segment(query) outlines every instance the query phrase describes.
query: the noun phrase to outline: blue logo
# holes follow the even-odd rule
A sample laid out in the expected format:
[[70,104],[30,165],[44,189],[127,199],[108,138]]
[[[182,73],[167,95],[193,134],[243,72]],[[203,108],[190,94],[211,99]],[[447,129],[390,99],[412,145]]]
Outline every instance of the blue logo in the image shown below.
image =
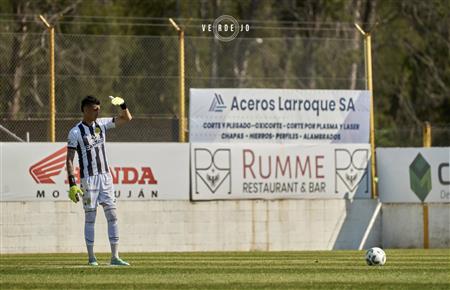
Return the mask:
[[226,109],[226,105],[225,105],[221,95],[219,94],[214,94],[215,96],[213,100],[209,109],[210,112],[223,112],[224,109]]

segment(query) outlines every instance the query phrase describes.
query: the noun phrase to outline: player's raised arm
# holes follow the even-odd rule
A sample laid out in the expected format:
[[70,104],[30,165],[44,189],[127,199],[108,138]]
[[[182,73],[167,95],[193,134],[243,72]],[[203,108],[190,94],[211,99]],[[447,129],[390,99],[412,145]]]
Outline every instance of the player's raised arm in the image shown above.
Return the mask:
[[122,110],[121,111],[119,115],[115,118],[115,122],[116,126],[119,126],[125,123],[130,121],[132,118],[131,114],[123,98],[110,96],[111,102],[114,106],[120,106]]

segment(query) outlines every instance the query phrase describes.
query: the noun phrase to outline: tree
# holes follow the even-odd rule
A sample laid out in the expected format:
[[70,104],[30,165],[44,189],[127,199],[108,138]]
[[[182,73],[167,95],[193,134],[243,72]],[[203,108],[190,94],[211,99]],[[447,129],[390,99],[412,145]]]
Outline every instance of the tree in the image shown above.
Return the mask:
[[[63,0],[58,5],[54,5],[53,1],[44,1],[16,0],[11,3],[10,8],[13,15],[14,15],[11,30],[16,33],[12,36],[11,45],[9,51],[10,55],[9,60],[9,64],[7,72],[8,78],[6,84],[5,94],[6,98],[6,118],[13,119],[18,117],[23,102],[22,81],[25,74],[36,72],[36,67],[30,66],[25,66],[25,62],[30,60],[38,53],[44,49],[44,34],[39,38],[36,37],[32,38],[30,33],[38,31],[36,24],[39,20],[35,17],[40,9],[48,12],[48,18],[51,22],[59,16],[70,11],[80,3],[80,0],[67,4]],[[43,106],[43,103],[36,89],[27,94],[33,95],[35,100],[38,105]]]

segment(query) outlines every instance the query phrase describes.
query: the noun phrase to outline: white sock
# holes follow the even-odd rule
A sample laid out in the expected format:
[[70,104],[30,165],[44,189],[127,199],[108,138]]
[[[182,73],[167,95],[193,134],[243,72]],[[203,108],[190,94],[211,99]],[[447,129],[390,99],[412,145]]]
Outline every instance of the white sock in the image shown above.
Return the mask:
[[118,245],[119,237],[118,228],[117,217],[116,208],[106,208],[104,209],[106,220],[107,218],[108,226],[108,234],[111,247],[111,253],[113,258],[118,258]]
[[94,244],[95,228],[94,230],[96,215],[96,210],[89,210],[85,211],[85,227],[84,231],[86,244],[89,258],[90,262],[91,261],[96,258],[95,257],[94,250],[93,251]]

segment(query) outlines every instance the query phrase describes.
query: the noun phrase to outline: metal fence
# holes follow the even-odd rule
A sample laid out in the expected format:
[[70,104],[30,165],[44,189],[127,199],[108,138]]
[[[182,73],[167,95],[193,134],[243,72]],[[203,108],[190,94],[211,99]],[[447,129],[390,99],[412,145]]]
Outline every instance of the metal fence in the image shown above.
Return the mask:
[[[375,130],[376,135],[375,138],[378,146],[389,147],[423,147],[423,139],[425,122],[424,124],[417,124],[406,127],[384,128]],[[431,146],[450,146],[450,124],[431,124]]]
[[[175,141],[177,127],[173,125],[176,120],[177,78],[177,57],[178,41],[176,37],[154,37],[57,34],[55,38],[56,104],[56,141],[65,141],[70,128],[81,119],[80,102],[85,95],[94,95],[103,101],[101,116],[108,116],[116,114],[116,109],[109,105],[108,95],[124,96],[135,118],[131,130],[125,126],[110,134],[110,141]],[[28,135],[31,141],[46,141],[49,116],[49,69],[48,42],[45,34],[4,34],[0,36],[2,63],[8,63],[10,67],[2,66],[0,74],[1,86],[1,95],[5,96],[1,111],[1,124],[13,133],[23,139]],[[7,141],[12,138],[1,135],[3,140]],[[16,56],[12,50],[19,51]],[[17,42],[21,46],[15,48]]]
[[[80,102],[85,95],[94,95],[103,101],[101,116],[116,115],[116,109],[109,105],[108,95],[124,96],[134,117],[133,122],[111,132],[108,137],[109,141],[162,142],[176,142],[178,138],[178,53],[179,45],[177,36],[93,35],[60,34],[55,35],[56,91],[56,141],[66,141],[68,130],[81,119]],[[352,39],[300,37],[266,38],[238,38],[229,42],[222,42],[212,37],[185,37],[186,97],[190,88],[280,88],[303,89],[365,89],[363,44]],[[0,86],[0,141],[16,141],[16,137],[33,142],[48,140],[49,100],[49,64],[48,33],[0,33]],[[377,144],[389,145],[390,136],[397,136],[404,129],[377,130]],[[405,131],[406,138],[400,139],[413,146],[417,136],[414,131],[422,129],[416,126]],[[436,140],[448,140],[449,128],[444,126],[442,136]]]

